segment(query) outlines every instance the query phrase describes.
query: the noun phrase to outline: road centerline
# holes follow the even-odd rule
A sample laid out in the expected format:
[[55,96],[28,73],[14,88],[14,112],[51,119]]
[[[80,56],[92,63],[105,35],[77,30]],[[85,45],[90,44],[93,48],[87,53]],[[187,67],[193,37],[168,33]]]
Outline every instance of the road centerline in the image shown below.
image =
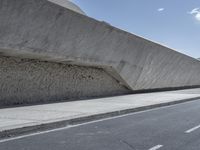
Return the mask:
[[162,147],[164,146],[162,145],[157,145],[153,147],[148,150],[157,150],[161,148]]
[[200,128],[200,125],[196,126],[184,132],[186,133],[190,133]]

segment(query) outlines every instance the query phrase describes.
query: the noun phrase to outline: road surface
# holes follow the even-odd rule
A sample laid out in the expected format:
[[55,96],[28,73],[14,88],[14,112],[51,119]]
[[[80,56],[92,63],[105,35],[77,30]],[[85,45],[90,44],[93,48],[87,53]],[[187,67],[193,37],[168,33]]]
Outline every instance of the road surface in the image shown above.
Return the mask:
[[38,133],[14,138],[0,141],[0,150],[200,150],[200,100],[194,101],[185,103],[141,112],[103,120],[84,124],[77,126],[64,128],[51,131]]

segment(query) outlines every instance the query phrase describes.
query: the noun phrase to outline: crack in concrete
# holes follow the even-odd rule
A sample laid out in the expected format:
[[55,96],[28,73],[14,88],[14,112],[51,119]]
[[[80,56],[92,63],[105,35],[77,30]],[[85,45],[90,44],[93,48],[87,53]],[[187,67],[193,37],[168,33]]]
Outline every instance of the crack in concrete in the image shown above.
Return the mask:
[[129,148],[133,150],[138,150],[136,149],[132,146],[132,145],[127,142],[128,141],[122,140],[120,139],[119,141],[124,144],[128,146]]

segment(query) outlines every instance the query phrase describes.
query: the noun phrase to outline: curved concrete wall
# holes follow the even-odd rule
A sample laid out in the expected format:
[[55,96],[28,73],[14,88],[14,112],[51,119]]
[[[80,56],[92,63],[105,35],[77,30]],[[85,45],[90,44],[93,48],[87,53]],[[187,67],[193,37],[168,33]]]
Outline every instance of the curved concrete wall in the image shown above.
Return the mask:
[[68,0],[48,0],[48,1],[56,4],[66,8],[74,11],[81,14],[86,15],[84,11],[82,10],[81,9],[81,8],[77,6],[77,5],[72,2]]
[[140,90],[162,89],[171,88],[191,87],[200,85],[200,62],[197,60],[150,41],[118,29],[102,22],[97,21],[91,18],[79,14],[44,0],[0,0],[0,51],[2,55],[9,56],[13,56],[37,59],[70,64],[101,67],[120,82],[133,91]]

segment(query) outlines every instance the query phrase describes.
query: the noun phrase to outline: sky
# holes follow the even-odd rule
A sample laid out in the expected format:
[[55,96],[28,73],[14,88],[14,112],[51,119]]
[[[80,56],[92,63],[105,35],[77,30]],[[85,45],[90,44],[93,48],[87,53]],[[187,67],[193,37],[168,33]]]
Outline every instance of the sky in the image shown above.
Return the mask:
[[71,0],[80,7],[87,15],[100,21],[104,21],[116,27],[129,32],[161,44],[190,56],[197,58],[200,58],[200,0]]

